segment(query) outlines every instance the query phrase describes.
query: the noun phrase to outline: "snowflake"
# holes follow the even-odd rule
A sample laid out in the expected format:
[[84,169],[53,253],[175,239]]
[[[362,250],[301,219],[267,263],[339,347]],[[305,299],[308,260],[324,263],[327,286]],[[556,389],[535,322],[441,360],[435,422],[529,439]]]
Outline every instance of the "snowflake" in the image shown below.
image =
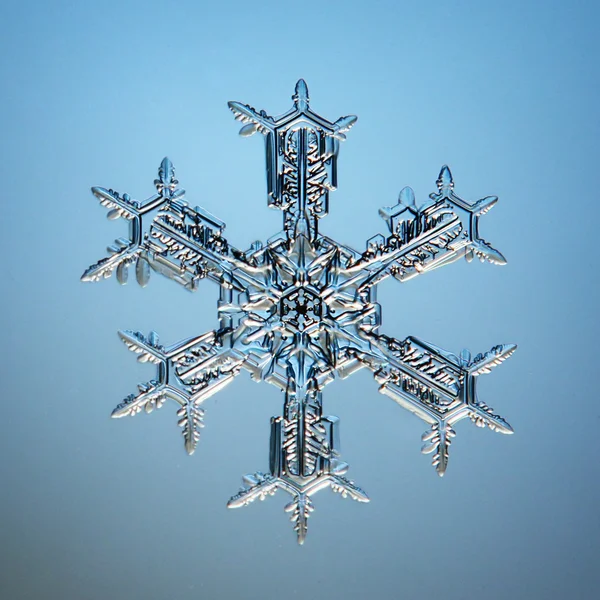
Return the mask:
[[516,345],[499,345],[472,358],[467,349],[458,356],[412,337],[400,341],[380,333],[381,311],[376,299],[376,286],[389,275],[402,282],[463,257],[505,265],[505,258],[478,235],[478,219],[498,201],[491,196],[470,204],[456,195],[451,171],[444,165],[437,181],[437,192],[418,208],[411,187],[402,189],[397,205],[379,210],[390,232],[370,238],[363,253],[340,244],[318,232],[318,221],[328,213],[328,193],[336,188],[336,165],[340,142],[356,121],[356,116],[345,116],[332,123],[310,110],[307,86],[302,79],[296,85],[292,109],[278,118],[233,101],[228,106],[243,126],[239,134],[245,137],[258,133],[265,135],[269,206],[283,211],[283,229],[265,244],[255,241],[247,251],[236,250],[224,236],[224,223],[201,208],[189,208],[169,158],[162,160],[155,183],[157,193],[142,203],[101,186],[92,188],[93,195],[109,210],[108,219],[124,218],[130,222],[129,238],[119,238],[109,249],[110,255],[86,270],[81,280],[96,281],[115,273],[121,285],[127,282],[128,270],[133,266],[138,283],[145,287],[153,270],[195,291],[201,279],[211,279],[219,285],[218,329],[165,347],[155,333],[119,332],[128,348],[157,367],[157,375],[118,405],[111,415],[116,418],[161,407],[167,399],[176,402],[187,453],[195,452],[204,418],[203,401],[232,382],[243,369],[256,381],[273,384],[285,393],[283,415],[272,418],[269,471],[244,476],[245,485],[227,504],[234,509],[284,489],[293,498],[287,506],[300,543],[306,538],[308,516],[314,509],[311,496],[324,487],[363,503],[369,500],[365,492],[345,476],[349,466],[339,458],[338,417],[322,415],[322,388],[365,367],[372,372],[381,392],[426,422],[429,428],[423,436],[423,452],[433,454],[433,465],[440,476],[445,473],[455,423],[468,417],[478,426],[509,434],[513,429],[476,396],[476,380],[514,353]]

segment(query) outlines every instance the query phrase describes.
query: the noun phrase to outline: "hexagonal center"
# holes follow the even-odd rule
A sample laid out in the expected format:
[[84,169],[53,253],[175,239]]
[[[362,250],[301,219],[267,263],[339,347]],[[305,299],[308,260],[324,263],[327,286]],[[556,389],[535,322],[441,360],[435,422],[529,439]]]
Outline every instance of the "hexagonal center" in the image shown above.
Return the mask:
[[321,318],[322,310],[322,304],[320,298],[306,288],[301,287],[293,290],[281,299],[280,306],[280,311],[281,319],[290,329],[304,332],[317,326]]

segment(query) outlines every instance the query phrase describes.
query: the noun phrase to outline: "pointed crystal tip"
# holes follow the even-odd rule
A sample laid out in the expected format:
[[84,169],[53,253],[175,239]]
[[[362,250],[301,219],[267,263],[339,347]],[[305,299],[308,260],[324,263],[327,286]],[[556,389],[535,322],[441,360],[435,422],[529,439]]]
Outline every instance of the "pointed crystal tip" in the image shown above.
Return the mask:
[[442,188],[448,188],[452,189],[454,185],[453,178],[450,170],[448,166],[444,165],[441,170],[437,182],[438,187],[441,191]]
[[412,188],[407,186],[400,191],[398,201],[401,204],[408,207],[410,206],[415,207],[415,196],[414,192]]
[[258,130],[258,124],[254,123],[250,123],[245,125],[240,129],[239,134],[242,137],[249,137],[255,134]]
[[460,355],[460,359],[461,365],[466,367],[470,364],[471,358],[471,353],[469,349],[466,348],[461,351]]
[[309,95],[308,88],[306,83],[303,79],[299,79],[296,85],[295,89],[295,93],[292,98],[297,108],[301,110],[308,107],[309,103]]
[[168,157],[164,157],[160,165],[158,172],[159,177],[160,181],[166,184],[170,183],[170,181],[174,179],[174,167],[172,162]]
[[358,117],[354,115],[347,115],[337,120],[334,124],[334,129],[340,133],[344,133],[350,130],[354,125],[357,121]]
[[179,182],[175,179],[175,170],[172,162],[168,157],[164,157],[158,169],[158,178],[153,181],[158,190],[161,194],[165,193],[165,190],[169,190],[173,192]]

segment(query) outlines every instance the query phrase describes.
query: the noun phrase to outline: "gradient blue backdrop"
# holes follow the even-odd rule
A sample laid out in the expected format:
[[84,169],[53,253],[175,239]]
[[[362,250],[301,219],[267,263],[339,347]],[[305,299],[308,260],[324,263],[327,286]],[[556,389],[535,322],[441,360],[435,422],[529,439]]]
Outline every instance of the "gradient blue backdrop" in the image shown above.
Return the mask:
[[[8,599],[112,600],[329,598],[562,599],[595,599],[600,581],[597,356],[599,282],[596,252],[599,118],[598,2],[355,1],[344,2],[54,1],[1,2],[1,126],[3,399],[0,405],[0,597]],[[91,185],[109,186],[141,198],[149,196],[160,159],[169,154],[190,199],[226,221],[228,239],[241,248],[278,230],[282,215],[266,208],[263,147],[259,139],[241,140],[225,101],[237,99],[276,114],[287,110],[296,79],[306,78],[314,109],[331,119],[354,112],[360,119],[340,151],[339,186],[321,230],[356,248],[385,227],[376,210],[393,203],[403,185],[412,185],[421,201],[427,197],[443,162],[451,165],[459,194],[471,200],[497,193],[501,201],[482,221],[481,234],[509,258],[506,268],[461,262],[403,285],[388,280],[380,290],[385,332],[400,338],[411,333],[457,353],[465,345],[477,353],[503,341],[520,344],[514,357],[480,382],[481,397],[511,422],[517,433],[508,438],[461,423],[446,477],[441,481],[419,451],[423,423],[378,393],[373,379],[364,372],[326,389],[325,409],[342,418],[342,451],[354,479],[370,493],[372,503],[363,506],[327,492],[317,495],[306,546],[297,547],[280,495],[238,511],[226,511],[225,502],[238,489],[241,474],[268,467],[269,417],[281,411],[281,394],[242,377],[207,403],[207,425],[195,456],[187,458],[172,405],[147,417],[110,421],[111,408],[152,374],[117,341],[116,329],[157,330],[166,343],[215,327],[217,290],[208,282],[194,295],[156,276],[146,290],[109,281],[94,285],[79,284],[79,276],[124,229],[107,221],[88,190]]]

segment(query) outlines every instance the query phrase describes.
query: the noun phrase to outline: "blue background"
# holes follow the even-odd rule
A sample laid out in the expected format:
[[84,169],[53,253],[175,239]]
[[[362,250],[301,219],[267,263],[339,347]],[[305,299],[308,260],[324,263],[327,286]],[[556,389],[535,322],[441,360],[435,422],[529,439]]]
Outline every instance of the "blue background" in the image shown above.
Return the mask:
[[[1,128],[3,397],[0,408],[0,597],[9,599],[250,599],[301,598],[589,599],[600,582],[597,357],[599,282],[596,252],[599,108],[597,23],[600,13],[596,2],[253,2],[105,2],[3,2],[0,15]],[[233,512],[224,507],[244,473],[268,468],[269,418],[281,411],[281,394],[244,376],[206,403],[206,426],[195,456],[187,457],[172,404],[148,417],[110,421],[111,408],[154,372],[136,362],[116,337],[117,329],[157,330],[165,344],[215,327],[217,290],[209,281],[194,295],[157,276],[148,287],[80,284],[79,275],[124,228],[107,220],[88,190],[91,185],[112,187],[142,199],[151,194],[157,166],[168,153],[192,205],[198,203],[227,222],[227,237],[240,249],[279,230],[282,214],[267,209],[262,141],[241,139],[225,101],[238,100],[277,115],[289,108],[296,79],[306,78],[315,110],[332,120],[349,113],[360,117],[340,152],[339,186],[321,231],[356,248],[385,227],[376,210],[395,203],[399,189],[410,184],[421,202],[433,190],[441,164],[451,165],[459,195],[471,200],[495,193],[501,201],[481,222],[481,234],[508,257],[507,267],[461,262],[405,284],[387,280],[380,288],[384,332],[399,338],[412,334],[452,351],[484,351],[498,343],[518,342],[516,355],[480,382],[480,395],[515,427],[510,438],[460,423],[445,478],[440,480],[419,449],[423,423],[381,395],[368,372],[330,386],[325,393],[325,411],[341,416],[342,456],[351,464],[350,476],[369,493],[372,503],[363,506],[327,492],[317,494],[306,545],[297,547],[281,495]]]

